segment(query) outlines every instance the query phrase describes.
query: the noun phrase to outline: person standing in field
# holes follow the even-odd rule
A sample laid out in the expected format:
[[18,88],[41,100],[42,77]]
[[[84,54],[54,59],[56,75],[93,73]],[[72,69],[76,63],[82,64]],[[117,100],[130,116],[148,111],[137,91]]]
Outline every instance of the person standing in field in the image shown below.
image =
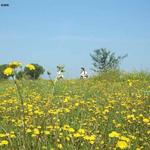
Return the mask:
[[63,72],[64,74],[64,66],[62,65],[58,65],[57,68],[57,80],[63,79],[64,77]]
[[81,67],[80,79],[84,79],[88,78],[88,74],[84,67]]

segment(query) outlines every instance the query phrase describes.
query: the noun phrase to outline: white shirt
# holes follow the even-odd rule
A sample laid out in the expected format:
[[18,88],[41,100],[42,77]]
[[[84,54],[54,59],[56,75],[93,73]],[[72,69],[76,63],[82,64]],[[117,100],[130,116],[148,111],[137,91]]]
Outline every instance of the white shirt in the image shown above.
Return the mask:
[[58,71],[57,74],[57,78],[63,78],[63,75],[61,71]]
[[88,74],[87,75],[87,71],[82,71],[80,74],[81,77],[86,78]]

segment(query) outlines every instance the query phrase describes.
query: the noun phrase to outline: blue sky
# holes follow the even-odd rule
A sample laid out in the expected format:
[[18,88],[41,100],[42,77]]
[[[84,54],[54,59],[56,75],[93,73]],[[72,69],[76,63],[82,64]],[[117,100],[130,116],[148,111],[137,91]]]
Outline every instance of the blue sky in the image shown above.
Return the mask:
[[76,0],[0,0],[0,3],[9,3],[9,7],[0,7],[0,64],[8,63],[13,60],[18,60],[24,63],[38,63],[44,66],[46,69],[51,71],[54,76],[56,72],[56,64],[64,64],[66,68],[65,77],[78,77],[80,72],[80,67],[85,66],[90,74],[92,74],[91,68],[92,66],[92,61],[89,55],[95,49],[102,48],[106,48],[117,54],[115,55],[121,55],[128,54],[128,57],[121,63],[121,68],[125,70],[150,70],[150,0]]

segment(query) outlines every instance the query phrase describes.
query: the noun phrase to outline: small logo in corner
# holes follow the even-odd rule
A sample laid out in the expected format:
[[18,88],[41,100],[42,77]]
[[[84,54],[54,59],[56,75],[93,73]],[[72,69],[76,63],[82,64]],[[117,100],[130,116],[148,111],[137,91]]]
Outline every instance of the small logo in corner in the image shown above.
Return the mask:
[[3,7],[9,7],[9,4],[7,3],[1,3],[0,6]]

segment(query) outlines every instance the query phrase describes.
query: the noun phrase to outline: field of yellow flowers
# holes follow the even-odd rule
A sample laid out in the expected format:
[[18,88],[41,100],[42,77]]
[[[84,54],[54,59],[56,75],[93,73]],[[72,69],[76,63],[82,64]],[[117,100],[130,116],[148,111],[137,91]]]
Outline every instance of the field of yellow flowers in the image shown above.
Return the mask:
[[54,86],[50,80],[25,80],[17,81],[19,80],[0,81],[0,149],[5,150],[57,150],[61,149],[68,150],[117,150],[121,149],[136,150],[150,150],[150,80],[134,78],[123,77],[118,80],[111,80],[95,78],[84,80],[70,80],[58,81]]

